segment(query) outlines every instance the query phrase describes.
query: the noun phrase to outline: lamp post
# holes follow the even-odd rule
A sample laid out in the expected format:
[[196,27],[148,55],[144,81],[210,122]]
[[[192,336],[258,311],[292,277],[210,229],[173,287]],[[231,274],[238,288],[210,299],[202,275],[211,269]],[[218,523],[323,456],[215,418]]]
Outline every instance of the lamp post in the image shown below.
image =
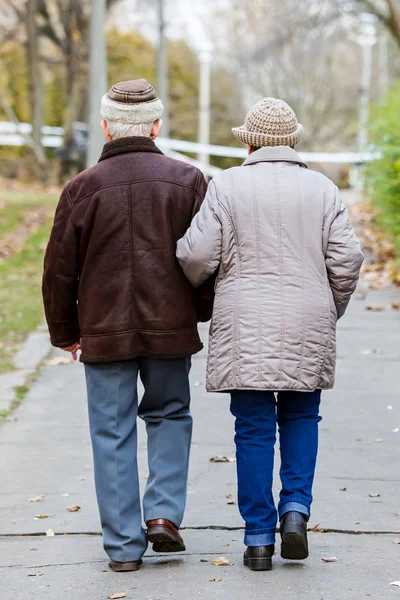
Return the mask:
[[357,40],[362,49],[362,66],[360,92],[359,125],[358,136],[358,148],[359,152],[363,152],[367,149],[368,143],[368,129],[370,110],[370,100],[372,68],[372,48],[377,42],[376,24],[377,20],[376,16],[368,13],[362,13],[360,16],[360,23],[359,34]]
[[[205,45],[199,50],[200,73],[199,96],[199,122],[198,143],[205,145],[209,145],[210,141],[211,107],[211,71],[213,47],[210,45]],[[210,164],[210,157],[207,151],[204,150],[199,153],[198,157],[199,161],[205,165]]]
[[165,0],[158,0],[158,21],[159,35],[158,50],[157,73],[157,79],[158,93],[164,105],[163,124],[163,137],[168,138],[170,134],[169,115],[169,100],[168,77],[168,63],[167,46],[165,32],[167,25],[165,17]]
[[89,90],[89,140],[87,156],[87,166],[90,167],[97,163],[100,154],[105,141],[103,133],[100,126],[100,113],[101,99],[106,91],[107,85],[106,42],[106,0],[92,0],[90,30],[90,57]]

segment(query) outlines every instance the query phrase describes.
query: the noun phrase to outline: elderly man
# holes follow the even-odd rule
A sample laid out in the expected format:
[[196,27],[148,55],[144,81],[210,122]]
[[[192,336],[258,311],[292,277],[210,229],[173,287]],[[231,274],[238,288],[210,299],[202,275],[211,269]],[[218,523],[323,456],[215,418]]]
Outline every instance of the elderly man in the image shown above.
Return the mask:
[[[204,199],[207,184],[200,170],[164,156],[154,142],[161,130],[163,106],[151,85],[143,79],[115,84],[102,100],[102,126],[107,140],[98,164],[80,174],[65,187],[58,206],[45,260],[43,295],[47,320],[53,345],[75,354],[81,348],[81,361],[85,363],[91,436],[93,448],[96,488],[103,531],[104,547],[111,560],[110,567],[117,572],[138,570],[149,540],[156,552],[184,551],[185,545],[178,531],[184,514],[192,427],[189,380],[191,356],[202,349],[196,323],[210,318],[212,299],[208,291],[195,292],[181,270],[175,256],[176,242],[185,232]],[[137,461],[137,415],[145,421],[147,427],[149,476],[143,502],[147,533],[142,527]],[[139,374],[146,391],[138,404],[137,381]]]

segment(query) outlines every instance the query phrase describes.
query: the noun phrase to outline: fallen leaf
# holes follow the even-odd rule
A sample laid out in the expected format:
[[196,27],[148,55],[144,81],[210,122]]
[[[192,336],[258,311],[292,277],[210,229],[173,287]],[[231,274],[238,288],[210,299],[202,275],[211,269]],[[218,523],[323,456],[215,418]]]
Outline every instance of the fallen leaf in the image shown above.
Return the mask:
[[80,506],[74,505],[75,506],[68,507],[67,510],[69,512],[78,512],[81,508]]
[[211,582],[221,582],[222,580],[222,578],[215,578],[211,580],[209,581]]
[[322,561],[326,563],[332,563],[337,561],[337,558],[335,557],[332,557],[328,558],[322,558]]
[[399,545],[400,545],[400,539],[396,539],[393,543]]
[[48,517],[48,515],[40,514],[38,515],[37,515],[33,518],[38,519],[47,519]]
[[381,305],[375,304],[370,304],[365,307],[367,311],[374,311],[378,312],[379,311],[383,311],[384,309],[385,308]]
[[341,488],[340,491],[342,492],[346,492],[347,491],[347,487],[343,487],[345,488]]
[[35,503],[40,501],[44,499],[45,497],[45,495],[43,493],[33,498],[29,499],[30,504],[31,503]]
[[236,462],[236,458],[225,456],[217,456],[215,457],[209,458],[210,462],[217,463],[231,463]]
[[360,437],[356,438],[356,442],[361,442],[362,440],[362,438],[358,438]]
[[109,600],[116,600],[121,599],[126,597],[128,592],[126,591],[127,592],[116,593],[109,596]]
[[202,558],[201,557],[200,562],[206,563],[210,562],[210,560],[206,558]]
[[373,498],[377,498],[381,496],[381,494],[379,493],[371,493],[370,492],[369,497]]
[[111,571],[108,569],[103,569],[102,571],[103,573],[107,573]]
[[229,501],[228,499],[227,505],[236,505],[236,503],[234,499],[230,499]]
[[225,557],[220,557],[218,558],[214,559],[210,562],[215,566],[232,566],[232,564],[229,558]]
[[229,543],[224,546],[226,547],[230,547],[230,544]]
[[41,572],[32,572],[27,574],[29,575],[27,576],[32,577],[36,577],[43,576],[43,573]]
[[400,300],[397,301],[393,303],[392,304],[392,309],[396,310],[400,310]]
[[52,359],[47,361],[45,364],[49,366],[67,365],[73,363],[73,362],[72,358],[60,356],[61,357],[56,357]]
[[31,548],[30,551],[38,551],[38,549],[36,548]]
[[50,537],[54,537],[55,535],[54,531],[52,529],[48,529],[46,532],[46,536]]
[[314,526],[311,530],[311,532],[321,532],[321,533],[325,531],[324,529],[320,528],[320,525],[318,524]]
[[396,581],[391,583],[390,584],[390,585],[395,586],[396,586],[400,587],[400,581]]
[[384,350],[379,348],[375,348],[374,350],[373,348],[373,353],[377,355],[384,355],[385,353],[385,351]]

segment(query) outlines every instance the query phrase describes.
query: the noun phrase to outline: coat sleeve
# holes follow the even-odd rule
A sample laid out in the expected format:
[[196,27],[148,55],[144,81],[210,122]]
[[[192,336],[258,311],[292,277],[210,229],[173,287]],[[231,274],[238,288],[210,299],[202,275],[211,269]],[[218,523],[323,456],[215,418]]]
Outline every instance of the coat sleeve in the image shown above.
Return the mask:
[[42,289],[45,312],[50,334],[51,341],[54,346],[62,348],[67,347],[79,341],[81,337],[78,316],[77,302],[78,296],[78,239],[72,221],[72,207],[68,192],[65,188],[62,194],[56,212],[54,222],[45,256]]
[[177,244],[177,257],[182,268],[186,276],[194,287],[198,287],[214,274],[220,265],[222,244],[222,232],[218,201],[215,183],[211,182],[208,188],[207,194],[199,212],[194,218],[189,229],[185,235]]
[[364,260],[364,256],[361,250],[360,243],[352,227],[349,222],[349,215],[346,207],[340,198],[338,189],[335,204],[328,222],[329,230],[328,234],[326,256],[325,260],[328,276],[339,318],[344,315],[352,295],[356,289],[360,274],[360,270]]

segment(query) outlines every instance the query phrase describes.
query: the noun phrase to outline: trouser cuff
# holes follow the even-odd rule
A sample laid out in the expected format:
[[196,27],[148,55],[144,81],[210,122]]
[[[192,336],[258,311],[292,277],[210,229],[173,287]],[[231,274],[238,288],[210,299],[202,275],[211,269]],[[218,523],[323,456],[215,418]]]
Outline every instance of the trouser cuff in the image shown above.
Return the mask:
[[279,513],[280,521],[284,515],[289,512],[293,511],[298,512],[306,516],[308,521],[310,517],[310,511],[309,507],[305,506],[305,505],[298,502],[297,502],[292,501],[285,504],[279,508]]
[[244,542],[246,546],[254,547],[275,545],[276,532],[267,531],[264,533],[245,533]]

